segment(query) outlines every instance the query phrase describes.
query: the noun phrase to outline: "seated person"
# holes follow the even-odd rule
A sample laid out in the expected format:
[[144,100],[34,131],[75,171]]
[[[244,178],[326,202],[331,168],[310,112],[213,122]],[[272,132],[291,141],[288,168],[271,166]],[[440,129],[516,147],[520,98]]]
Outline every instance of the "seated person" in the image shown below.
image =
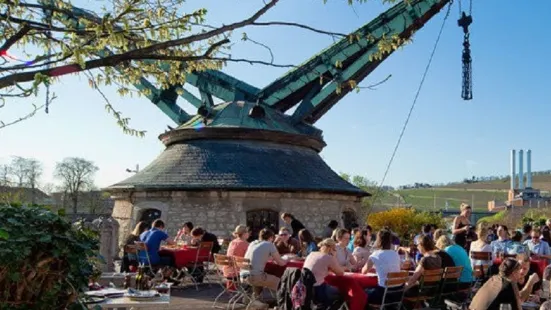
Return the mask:
[[[249,237],[249,233],[247,227],[243,225],[238,225],[235,229],[233,233],[234,239],[230,243],[227,252],[227,257],[244,257],[250,243],[246,241]],[[236,277],[236,274],[233,273],[240,270],[234,270],[233,266],[224,266],[223,271],[224,277],[229,278],[227,279]]]
[[[443,235],[437,240],[436,245],[437,248],[446,252],[452,259],[455,266],[459,267],[463,267],[461,275],[459,279],[459,289],[466,289],[470,287],[473,280],[473,272],[469,256],[464,248],[457,245],[446,235]],[[442,266],[443,269],[448,266]]]
[[423,255],[416,268],[414,273],[408,280],[406,284],[406,295],[410,296],[414,296],[418,294],[417,282],[421,277],[425,270],[429,270],[442,269],[442,261],[441,257],[435,254],[436,250],[436,247],[431,237],[429,236],[422,236],[419,241],[418,248],[422,255]]
[[302,229],[299,233],[298,235],[301,248],[299,252],[299,256],[304,258],[306,257],[311,253],[315,251],[318,251],[318,248],[311,233],[306,229]]
[[366,239],[361,231],[357,232],[354,238],[354,248],[352,253],[356,260],[356,264],[358,267],[363,266],[366,264],[371,253],[370,249],[366,247],[367,243]]
[[521,276],[521,264],[516,260],[512,258],[505,258],[499,267],[499,274],[491,277],[477,292],[471,302],[469,309],[474,310],[499,310],[501,304],[507,304],[511,305],[511,309],[521,309],[520,293],[518,288],[517,283]]
[[509,234],[507,226],[503,225],[499,225],[497,229],[498,240],[492,241],[490,244],[492,248],[493,257],[496,258],[500,258],[502,254],[510,254],[510,253],[512,242],[509,237]]
[[355,269],[356,265],[356,259],[352,253],[347,247],[349,243],[350,238],[350,234],[348,230],[344,229],[337,229],[335,234],[334,239],[337,243],[336,250],[337,250],[336,255],[337,260],[341,266],[347,270],[351,270]]
[[337,275],[343,275],[344,271],[335,258],[336,250],[336,244],[334,240],[328,238],[319,243],[319,251],[312,252],[307,256],[303,267],[311,271],[316,279],[316,283],[314,285],[314,303],[319,305],[328,306],[332,305],[334,301],[339,300],[340,294],[337,288],[325,283],[325,279],[330,271]]
[[[280,266],[284,266],[287,264],[287,260],[282,259],[273,242],[275,237],[273,232],[268,229],[262,229],[259,234],[259,239],[250,243],[244,257],[250,260],[251,266],[251,270],[240,270],[240,276],[243,281],[254,287],[254,292],[255,296],[261,296],[263,288],[265,287],[273,291],[277,291],[280,280],[278,277],[268,274],[264,271],[267,262],[271,259]],[[251,306],[255,308],[264,308],[266,305],[256,300]]]
[[531,240],[524,241],[524,245],[528,248],[529,252],[537,258],[547,259],[547,260],[551,259],[551,250],[549,244],[545,241],[541,240],[541,234],[539,230],[536,229],[531,231]]
[[300,246],[299,242],[295,239],[291,237],[290,229],[283,227],[279,230],[279,234],[274,243],[280,255],[291,254],[297,255],[300,250]]
[[191,231],[192,231],[194,227],[192,222],[185,222],[183,226],[178,232],[176,237],[175,238],[174,242],[183,241],[185,245],[186,244],[190,244],[192,238],[191,235]]
[[[133,231],[127,238],[125,241],[123,251],[123,257],[121,265],[121,269],[120,272],[130,272],[130,266],[138,267],[138,257],[134,247],[136,241],[140,241],[140,236],[143,232],[148,230],[150,226],[145,222],[142,221],[137,223]],[[132,246],[132,251],[129,250]]]
[[524,253],[516,255],[516,260],[520,263],[521,267],[519,278],[517,284],[520,290],[521,301],[523,302],[527,301],[533,291],[540,289],[539,277],[537,273],[531,268],[530,259],[528,255]]
[[391,272],[399,272],[401,269],[401,260],[398,252],[392,249],[392,235],[390,231],[386,230],[382,230],[378,232],[374,247],[373,248],[373,252],[369,257],[366,264],[364,266],[361,271],[364,275],[367,273],[374,267],[378,277],[378,287],[367,289],[368,299],[371,304],[381,304],[386,285],[387,275]]
[[[159,251],[162,241],[166,241],[167,244],[171,245],[175,244],[172,240],[168,240],[168,236],[164,229],[165,229],[165,225],[163,221],[158,219],[152,223],[152,227],[150,230],[143,232],[140,236],[140,240],[145,243],[148,249],[147,253],[150,261],[152,265],[156,265],[173,266],[174,264],[172,256],[159,256]],[[147,257],[141,253],[139,253],[139,257],[140,263],[148,264]]]
[[213,246],[211,250],[211,254],[216,254],[220,252],[221,247],[218,241],[218,238],[213,234],[206,231],[203,228],[199,227],[195,227],[191,232],[191,236],[192,238],[190,244],[194,246],[198,246],[202,242],[212,242]]

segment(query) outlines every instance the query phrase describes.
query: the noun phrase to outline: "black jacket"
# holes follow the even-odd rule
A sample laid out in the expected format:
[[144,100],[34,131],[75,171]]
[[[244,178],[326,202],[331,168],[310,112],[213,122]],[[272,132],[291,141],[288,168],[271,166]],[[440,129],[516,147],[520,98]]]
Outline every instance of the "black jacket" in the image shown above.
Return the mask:
[[315,278],[312,272],[308,269],[286,268],[278,286],[277,297],[277,302],[278,310],[297,310],[293,308],[291,297],[292,290],[296,283],[301,279],[306,289],[306,296],[304,304],[299,310],[310,310],[313,298],[313,287],[316,282]]
[[214,234],[207,232],[204,234],[201,241],[206,242],[212,242],[213,244],[213,246],[211,252],[212,254],[216,254],[220,252],[221,247],[218,241],[218,239]]

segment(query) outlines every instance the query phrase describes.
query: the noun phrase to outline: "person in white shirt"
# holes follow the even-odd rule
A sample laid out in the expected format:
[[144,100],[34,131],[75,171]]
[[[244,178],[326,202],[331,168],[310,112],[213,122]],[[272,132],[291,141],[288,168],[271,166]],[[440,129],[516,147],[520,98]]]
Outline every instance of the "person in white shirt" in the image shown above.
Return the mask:
[[[477,232],[478,239],[470,244],[469,257],[472,252],[487,252],[492,253],[492,246],[488,242],[489,230],[485,223],[478,223],[476,234]],[[482,265],[487,266],[492,266],[492,259],[488,260],[489,261],[475,260],[471,259],[471,265],[473,269],[475,265],[478,266]]]
[[378,286],[367,290],[368,298],[370,304],[381,304],[386,284],[387,274],[391,272],[400,272],[400,257],[397,251],[391,249],[392,245],[392,235],[390,231],[386,230],[382,230],[378,232],[373,252],[369,257],[367,262],[364,266],[361,271],[363,274],[367,274],[374,266],[378,279]]

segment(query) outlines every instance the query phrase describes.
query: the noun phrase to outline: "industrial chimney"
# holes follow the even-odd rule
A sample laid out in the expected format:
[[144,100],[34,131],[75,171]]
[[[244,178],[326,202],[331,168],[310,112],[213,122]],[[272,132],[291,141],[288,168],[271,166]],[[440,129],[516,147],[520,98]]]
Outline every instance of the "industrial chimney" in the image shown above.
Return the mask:
[[511,150],[511,162],[510,166],[511,172],[510,170],[511,176],[510,174],[511,182],[511,188],[509,189],[514,190],[516,187],[515,181],[516,177],[516,152],[515,150]]
[[531,150],[527,150],[526,153],[527,164],[526,181],[526,187],[528,188],[532,188],[532,180],[531,161]]
[[523,190],[525,188],[524,185],[524,173],[523,162],[524,164],[523,155],[523,150],[519,150],[518,154],[519,166],[519,187],[518,185],[519,190]]

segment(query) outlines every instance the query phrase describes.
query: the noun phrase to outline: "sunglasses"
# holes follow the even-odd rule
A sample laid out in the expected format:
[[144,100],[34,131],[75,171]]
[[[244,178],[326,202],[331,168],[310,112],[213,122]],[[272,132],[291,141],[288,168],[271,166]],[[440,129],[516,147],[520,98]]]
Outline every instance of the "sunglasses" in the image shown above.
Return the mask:
[[289,234],[285,233],[282,233],[278,235],[282,236],[289,236]]

